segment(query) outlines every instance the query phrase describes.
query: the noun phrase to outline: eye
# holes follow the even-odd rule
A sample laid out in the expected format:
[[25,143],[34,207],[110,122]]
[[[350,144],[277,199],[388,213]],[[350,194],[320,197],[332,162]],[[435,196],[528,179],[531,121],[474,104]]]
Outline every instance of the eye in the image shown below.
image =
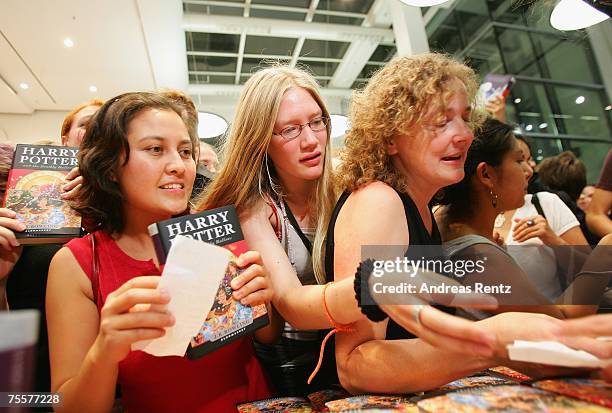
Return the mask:
[[182,157],[188,159],[186,158],[191,158],[192,154],[192,150],[189,148],[184,148],[179,151]]
[[316,118],[310,122],[311,127],[318,128],[322,128],[325,126],[324,122],[322,118]]
[[298,127],[294,125],[290,126],[288,126],[284,128],[281,132],[282,135],[290,135],[295,134],[298,129]]
[[152,147],[148,147],[146,150],[154,154],[158,154],[162,152],[162,147],[160,146],[150,146]]

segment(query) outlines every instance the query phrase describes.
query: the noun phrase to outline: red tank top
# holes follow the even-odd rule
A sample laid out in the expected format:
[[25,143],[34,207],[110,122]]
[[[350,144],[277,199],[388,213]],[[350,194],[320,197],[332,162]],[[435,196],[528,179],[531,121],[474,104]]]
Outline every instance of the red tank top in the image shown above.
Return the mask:
[[[165,357],[155,357],[141,351],[132,351],[119,365],[119,375],[118,379],[122,393],[122,403],[129,413],[148,412],[235,412],[237,403],[270,397],[270,391],[259,362],[255,357],[251,338],[247,336],[223,347],[215,352],[196,360],[173,356]],[[111,237],[99,231],[95,233],[96,253],[99,264],[99,276],[97,284],[93,278],[91,235],[70,241],[67,245],[92,283],[98,309],[102,308],[107,296],[132,277],[147,275],[161,275],[153,261],[138,261],[124,253]]]

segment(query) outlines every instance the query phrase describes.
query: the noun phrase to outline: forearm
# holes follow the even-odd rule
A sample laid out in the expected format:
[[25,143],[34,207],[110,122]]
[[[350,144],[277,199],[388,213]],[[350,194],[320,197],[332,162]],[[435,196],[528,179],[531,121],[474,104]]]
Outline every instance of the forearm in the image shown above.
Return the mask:
[[100,412],[110,412],[114,402],[118,373],[118,365],[104,360],[104,355],[97,356],[93,347],[87,354],[76,376],[69,379],[62,383],[52,383],[52,390],[56,392],[62,393],[62,405],[56,408],[56,412],[83,412],[85,411],[93,413]]
[[269,323],[268,325],[259,329],[254,333],[254,337],[258,342],[268,344],[276,342],[280,337],[283,331],[285,321],[272,304],[267,306],[268,311]]
[[[323,329],[333,327],[328,319],[324,309],[323,300],[323,285],[310,285],[290,288],[281,294],[277,294],[274,304],[284,318],[294,327],[298,329]],[[326,290],[326,301],[330,314],[337,323],[348,324],[363,319],[355,297],[352,277],[332,284]]]
[[590,231],[597,236],[602,237],[608,234],[612,233],[612,221],[604,214],[595,214],[587,213],[586,218],[587,225]]
[[486,359],[459,353],[453,353],[435,348],[420,339],[408,339],[406,340],[372,340],[358,346],[344,359],[338,361],[338,371],[341,383],[344,387],[352,393],[366,392],[383,393],[409,393],[429,390],[459,378],[498,364],[491,359]]

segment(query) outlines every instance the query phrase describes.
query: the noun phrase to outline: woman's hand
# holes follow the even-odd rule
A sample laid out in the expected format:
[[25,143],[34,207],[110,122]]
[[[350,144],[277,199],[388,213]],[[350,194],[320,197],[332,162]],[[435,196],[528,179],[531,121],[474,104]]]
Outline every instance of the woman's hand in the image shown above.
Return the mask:
[[22,253],[22,248],[14,233],[26,230],[26,226],[15,218],[17,213],[9,209],[5,208],[0,208],[0,280],[1,280],[8,276]]
[[67,183],[61,187],[62,192],[60,196],[65,200],[70,200],[74,199],[77,195],[84,181],[83,177],[80,174],[79,167],[74,167],[64,178]]
[[165,334],[165,328],[173,325],[175,321],[174,317],[167,311],[166,305],[170,300],[168,293],[156,289],[161,277],[157,276],[140,276],[129,280],[107,297],[105,304],[101,311],[100,325],[99,332],[93,347],[96,356],[110,362],[117,363],[124,359],[130,351],[132,343],[143,340],[159,338]]
[[515,219],[515,224],[512,235],[515,241],[521,243],[533,238],[538,237],[546,245],[551,246],[564,245],[565,243],[560,237],[555,234],[548,224],[547,220],[539,214],[528,218],[519,219]]
[[248,305],[253,306],[261,304],[267,304],[273,299],[273,291],[268,274],[263,265],[261,255],[255,251],[249,251],[239,256],[236,263],[239,267],[245,269],[242,273],[235,277],[231,282],[231,286],[234,291],[233,295],[235,299],[240,301],[244,305]]

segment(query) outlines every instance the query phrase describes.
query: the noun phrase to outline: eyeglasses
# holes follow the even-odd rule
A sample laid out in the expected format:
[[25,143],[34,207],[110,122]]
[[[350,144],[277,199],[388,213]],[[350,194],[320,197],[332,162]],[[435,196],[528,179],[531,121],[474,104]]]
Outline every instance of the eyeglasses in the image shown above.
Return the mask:
[[319,117],[310,121],[305,124],[299,125],[289,125],[282,129],[280,133],[273,132],[274,135],[278,135],[282,136],[285,140],[291,140],[297,138],[301,133],[303,128],[308,125],[310,129],[314,132],[323,131],[327,126],[330,118],[324,117]]

